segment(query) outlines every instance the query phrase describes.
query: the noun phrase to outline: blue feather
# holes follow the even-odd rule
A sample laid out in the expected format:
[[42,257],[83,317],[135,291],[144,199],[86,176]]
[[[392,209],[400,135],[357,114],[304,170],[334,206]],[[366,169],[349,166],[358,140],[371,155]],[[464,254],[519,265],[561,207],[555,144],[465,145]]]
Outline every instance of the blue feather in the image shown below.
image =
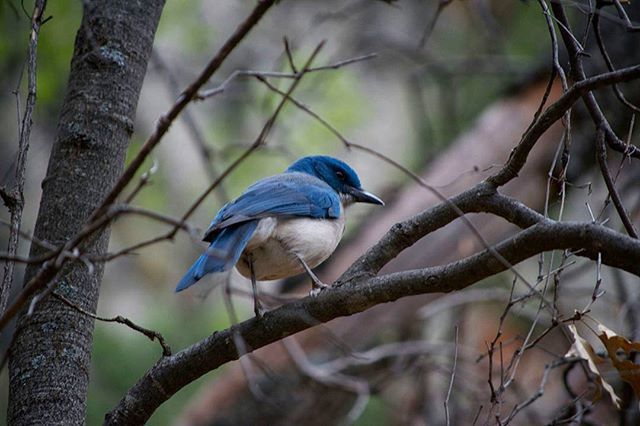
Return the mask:
[[193,285],[208,273],[223,272],[233,268],[254,232],[258,224],[259,220],[252,220],[236,225],[227,227],[222,230],[211,243],[207,250],[191,267],[177,285],[175,291],[179,292]]
[[338,194],[323,181],[313,176],[296,172],[290,172],[263,179],[249,187],[239,198],[223,207],[213,220],[204,237],[204,241],[212,241],[227,227],[251,220],[267,217],[287,217],[338,218],[341,213],[340,199]]

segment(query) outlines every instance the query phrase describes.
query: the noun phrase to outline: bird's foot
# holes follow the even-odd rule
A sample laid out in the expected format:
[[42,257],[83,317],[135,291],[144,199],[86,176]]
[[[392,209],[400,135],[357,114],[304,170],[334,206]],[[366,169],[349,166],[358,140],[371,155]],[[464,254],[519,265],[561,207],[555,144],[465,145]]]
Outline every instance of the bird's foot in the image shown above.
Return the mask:
[[322,290],[323,290],[330,287],[330,286],[324,283],[319,280],[312,280],[312,288],[309,294],[312,298],[320,294]]
[[261,303],[257,300],[259,299],[254,299],[254,310],[255,318],[259,320],[261,320],[263,316],[267,311],[267,310],[263,308]]

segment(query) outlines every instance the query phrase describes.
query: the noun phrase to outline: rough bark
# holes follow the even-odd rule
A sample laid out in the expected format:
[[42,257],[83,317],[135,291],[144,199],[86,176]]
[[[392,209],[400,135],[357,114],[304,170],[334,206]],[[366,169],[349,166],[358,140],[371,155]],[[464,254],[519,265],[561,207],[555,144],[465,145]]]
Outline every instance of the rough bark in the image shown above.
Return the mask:
[[[62,107],[55,142],[51,153],[35,230],[35,237],[60,245],[75,235],[122,173],[127,149],[133,129],[135,110],[164,1],[130,2],[126,0],[86,1],[83,20],[77,35],[67,91]],[[46,297],[37,304],[31,316],[24,313],[20,317],[10,355],[10,388],[8,420],[12,424],[84,424],[94,320],[51,297]],[[58,291],[77,305],[89,311],[95,311],[103,272],[102,264],[92,268],[80,263],[70,263],[62,269],[55,282]],[[83,252],[101,254],[107,251],[109,232],[107,227],[85,243]],[[26,270],[25,283],[37,273],[38,266],[31,266]],[[41,255],[41,250],[33,244],[30,255]]]

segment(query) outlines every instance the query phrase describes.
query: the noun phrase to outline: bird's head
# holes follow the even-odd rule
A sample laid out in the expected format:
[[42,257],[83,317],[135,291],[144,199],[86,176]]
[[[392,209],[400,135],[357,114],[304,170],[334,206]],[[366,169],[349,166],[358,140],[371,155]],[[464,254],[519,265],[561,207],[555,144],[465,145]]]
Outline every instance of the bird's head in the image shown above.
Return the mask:
[[380,198],[373,194],[364,190],[361,186],[359,178],[355,171],[348,165],[342,161],[332,157],[326,156],[308,156],[298,160],[287,169],[288,172],[300,172],[309,174],[318,178],[324,181],[338,193],[345,204],[349,204],[353,202],[361,202],[381,205],[385,204]]

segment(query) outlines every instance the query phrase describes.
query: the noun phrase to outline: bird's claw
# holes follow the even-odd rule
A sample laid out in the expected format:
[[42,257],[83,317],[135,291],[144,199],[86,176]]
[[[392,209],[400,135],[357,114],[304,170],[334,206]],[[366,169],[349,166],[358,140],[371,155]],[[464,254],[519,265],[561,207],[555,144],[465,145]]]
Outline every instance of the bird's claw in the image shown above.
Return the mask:
[[312,288],[309,294],[311,297],[315,297],[319,295],[323,290],[329,288],[330,286],[321,282],[317,282],[313,281]]
[[257,320],[261,320],[264,315],[267,311],[267,310],[263,308],[262,304],[256,299],[255,301],[254,299],[254,311],[255,317]]

